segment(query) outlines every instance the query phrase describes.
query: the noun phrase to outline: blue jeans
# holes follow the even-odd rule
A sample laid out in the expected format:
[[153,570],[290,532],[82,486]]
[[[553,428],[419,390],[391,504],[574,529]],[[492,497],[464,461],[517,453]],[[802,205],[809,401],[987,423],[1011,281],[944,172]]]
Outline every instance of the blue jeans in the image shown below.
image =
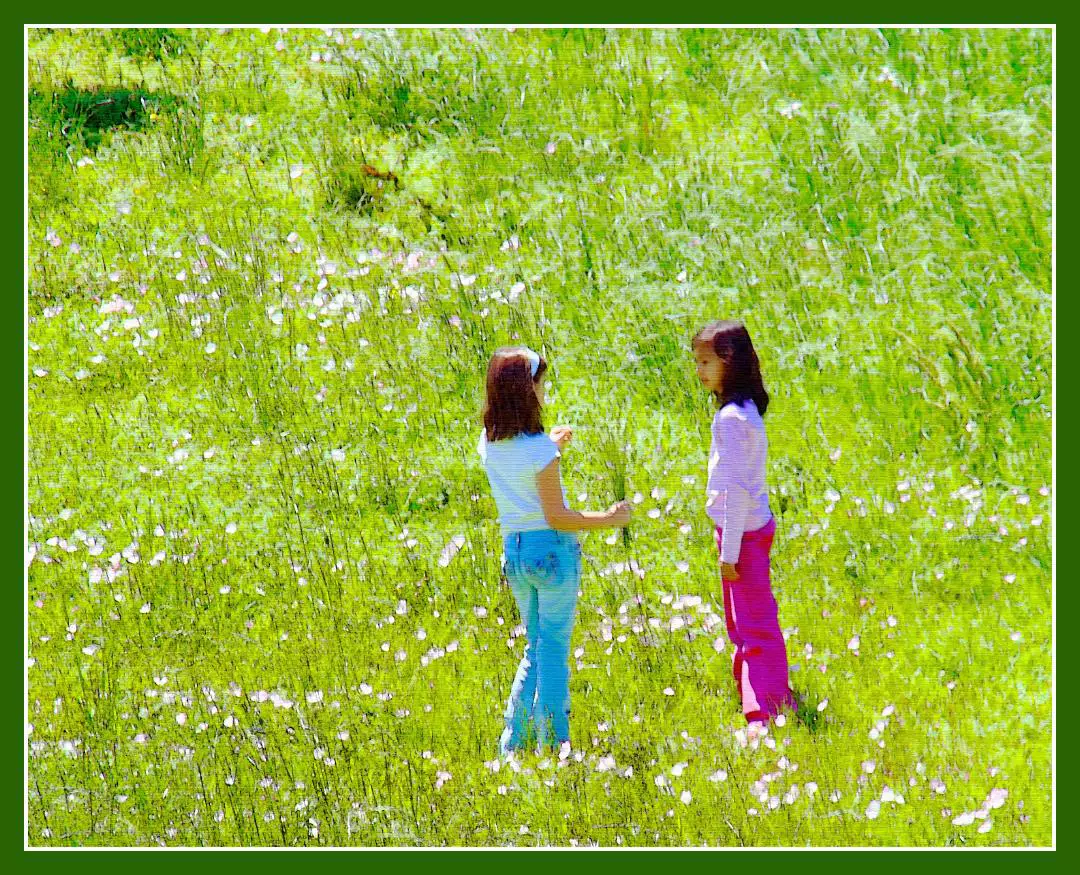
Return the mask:
[[526,748],[533,733],[540,746],[557,745],[569,740],[569,669],[570,637],[574,621],[581,570],[581,550],[576,534],[544,529],[511,533],[504,536],[505,573],[517,603],[521,619],[526,628],[527,644],[518,667],[505,713],[505,726],[499,745],[501,755]]

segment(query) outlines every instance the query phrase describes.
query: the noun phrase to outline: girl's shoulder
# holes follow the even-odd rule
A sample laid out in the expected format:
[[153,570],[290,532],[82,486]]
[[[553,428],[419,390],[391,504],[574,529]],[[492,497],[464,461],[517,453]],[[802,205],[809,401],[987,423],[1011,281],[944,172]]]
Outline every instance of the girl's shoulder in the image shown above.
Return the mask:
[[540,432],[535,434],[518,436],[527,441],[527,450],[532,457],[546,464],[554,457],[561,456],[558,446],[548,433]]
[[508,447],[523,448],[531,448],[542,445],[550,440],[549,436],[543,432],[533,433],[520,432],[513,437],[501,442]]
[[729,402],[721,407],[717,412],[714,419],[714,425],[718,426],[723,422],[738,422],[750,426],[764,428],[763,420],[760,415],[755,402],[751,398],[741,402]]
[[504,451],[537,447],[542,447],[549,443],[553,443],[549,435],[543,432],[532,434],[522,432],[512,437],[489,442],[486,435],[486,429],[482,429],[478,446],[486,449],[497,448]]
[[746,421],[750,419],[752,414],[756,414],[756,406],[753,401],[748,400],[744,402],[731,401],[723,405],[717,412],[715,418],[718,422],[720,420],[735,419],[742,421]]
[[543,431],[533,433],[528,433],[522,432],[515,436],[512,440],[530,443],[534,443],[542,445],[547,442],[552,442],[550,435]]

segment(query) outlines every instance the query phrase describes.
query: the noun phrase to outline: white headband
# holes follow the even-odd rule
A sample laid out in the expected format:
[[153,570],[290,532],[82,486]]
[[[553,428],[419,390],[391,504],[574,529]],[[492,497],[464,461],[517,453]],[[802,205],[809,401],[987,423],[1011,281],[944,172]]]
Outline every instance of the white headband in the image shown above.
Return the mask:
[[540,364],[540,356],[535,352],[526,346],[524,349],[524,354],[531,364],[531,376],[535,378]]

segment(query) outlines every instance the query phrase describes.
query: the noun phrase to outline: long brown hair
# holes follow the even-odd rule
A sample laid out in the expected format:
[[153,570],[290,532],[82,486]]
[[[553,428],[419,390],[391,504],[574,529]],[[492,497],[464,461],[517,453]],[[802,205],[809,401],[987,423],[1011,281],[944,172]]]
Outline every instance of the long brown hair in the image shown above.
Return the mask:
[[754,401],[760,416],[764,417],[769,403],[769,396],[764,387],[757,355],[746,327],[740,322],[733,320],[720,320],[708,324],[697,332],[692,339],[692,346],[700,344],[709,346],[724,365],[721,392],[714,393],[720,406],[733,402],[741,404],[748,399]]
[[547,362],[541,357],[535,377],[531,372],[531,364],[525,347],[514,346],[497,348],[490,361],[486,381],[486,398],[483,413],[483,420],[488,441],[493,441],[511,438],[519,434],[536,434],[544,432],[539,401],[532,386],[541,380],[547,368]]

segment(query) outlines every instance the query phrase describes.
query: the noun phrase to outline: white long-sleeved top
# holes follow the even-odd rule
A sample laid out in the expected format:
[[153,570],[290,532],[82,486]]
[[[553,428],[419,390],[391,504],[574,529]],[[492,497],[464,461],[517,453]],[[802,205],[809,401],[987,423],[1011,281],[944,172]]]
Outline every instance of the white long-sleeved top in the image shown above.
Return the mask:
[[713,419],[706,491],[706,513],[722,531],[720,556],[722,562],[734,564],[738,561],[743,533],[765,526],[771,518],[765,475],[766,471],[767,439],[763,421],[754,402],[748,399],[741,406],[731,401],[720,409]]

